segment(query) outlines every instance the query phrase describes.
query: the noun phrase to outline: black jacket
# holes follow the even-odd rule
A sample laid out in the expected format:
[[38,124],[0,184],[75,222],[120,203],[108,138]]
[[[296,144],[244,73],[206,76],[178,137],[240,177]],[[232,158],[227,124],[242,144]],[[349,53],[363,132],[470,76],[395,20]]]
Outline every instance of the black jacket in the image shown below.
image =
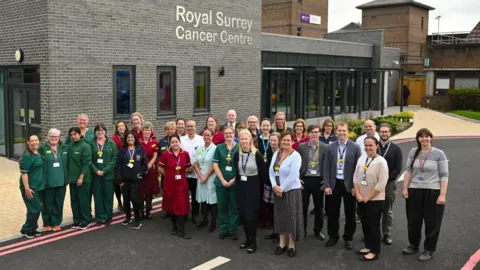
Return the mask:
[[[266,166],[267,166],[264,161],[263,158],[263,154],[257,149],[255,156],[256,163],[258,170],[259,170],[258,175],[261,179],[267,179],[264,177],[268,177]],[[240,177],[239,166],[238,166],[240,158],[240,154],[238,153],[241,151],[238,151],[234,153],[234,158],[233,158],[236,169],[237,174],[236,181],[239,181]]]
[[402,152],[399,146],[389,141],[390,147],[385,157],[384,154],[388,147],[388,144],[384,149],[380,144],[378,148],[378,153],[384,157],[386,160],[388,165],[389,173],[389,177],[388,181],[391,182],[391,181],[395,181],[402,171],[403,165],[403,163],[402,158],[403,160]]
[[144,151],[143,147],[139,146],[136,147],[133,159],[134,160],[133,165],[134,165],[131,169],[128,165],[130,162],[130,157],[129,152],[127,146],[125,146],[119,150],[117,160],[117,166],[116,173],[117,171],[116,181],[120,183],[127,182],[131,182],[136,181],[141,182],[144,174],[145,174],[148,168],[148,159]]

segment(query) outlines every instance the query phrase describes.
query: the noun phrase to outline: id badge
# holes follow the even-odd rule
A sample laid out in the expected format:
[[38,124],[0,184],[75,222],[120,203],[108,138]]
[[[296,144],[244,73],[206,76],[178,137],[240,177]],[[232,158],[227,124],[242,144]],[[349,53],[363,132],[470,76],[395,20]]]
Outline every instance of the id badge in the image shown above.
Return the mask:
[[241,181],[247,181],[247,176],[241,176]]
[[317,170],[309,170],[309,174],[312,175],[316,175],[317,174]]
[[228,172],[232,171],[232,166],[226,166],[225,169],[225,171],[229,171]]
[[267,163],[268,162],[267,158],[264,158],[264,162]]
[[134,167],[134,164],[133,163],[129,163],[128,162],[127,167],[132,168]]
[[367,186],[368,184],[369,183],[365,180],[362,180],[361,183],[362,186]]
[[175,180],[181,180],[182,179],[181,175],[177,175],[179,174],[175,175]]
[[275,174],[275,176],[279,176],[280,175],[278,171],[276,171]]
[[416,177],[418,178],[417,179],[421,181],[425,180],[426,179],[422,176],[420,175]]
[[337,170],[337,175],[343,175],[343,170],[339,170],[341,169]]
[[54,164],[53,162],[53,167],[56,168],[56,167],[60,167],[60,163],[59,162],[55,162]]
[[97,163],[99,164],[103,164],[103,159],[97,159]]

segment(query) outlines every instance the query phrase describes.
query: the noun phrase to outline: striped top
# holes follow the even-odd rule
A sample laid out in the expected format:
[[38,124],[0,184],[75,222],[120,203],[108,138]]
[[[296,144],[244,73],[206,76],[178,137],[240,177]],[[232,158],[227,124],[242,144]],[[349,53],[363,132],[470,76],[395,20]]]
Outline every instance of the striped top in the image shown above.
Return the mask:
[[[448,161],[444,152],[437,148],[433,147],[431,152],[420,152],[414,163],[412,169],[411,164],[415,151],[418,149],[415,147],[410,150],[406,165],[406,171],[410,176],[409,188],[435,189],[440,190],[440,182],[448,181],[449,172],[448,171]],[[423,165],[423,170],[420,169],[420,159]]]
[[[373,160],[365,154],[358,159],[357,165],[353,179],[353,183],[358,185],[360,189],[360,193],[363,198],[369,195],[373,189],[379,191],[378,195],[370,199],[370,201],[374,201],[385,200],[385,188],[387,184],[389,175],[388,165],[386,160],[381,156],[377,155]],[[368,164],[368,168],[365,173],[365,168]]]

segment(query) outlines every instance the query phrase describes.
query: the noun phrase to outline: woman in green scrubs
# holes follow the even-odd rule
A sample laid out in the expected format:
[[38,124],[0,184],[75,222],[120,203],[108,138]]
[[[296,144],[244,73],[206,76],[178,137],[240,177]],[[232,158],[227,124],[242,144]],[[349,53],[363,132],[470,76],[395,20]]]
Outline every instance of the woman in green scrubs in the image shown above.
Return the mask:
[[[93,142],[95,137],[95,135],[93,129],[88,128],[89,120],[89,119],[87,115],[88,114],[82,113],[78,115],[77,120],[77,126],[80,130],[80,134],[82,135],[84,141],[88,143]],[[66,136],[65,144],[68,144],[73,141],[71,140],[70,136]]]
[[236,171],[236,167],[233,160],[234,153],[238,151],[238,146],[234,140],[235,132],[232,126],[228,126],[224,128],[225,143],[218,145],[215,151],[213,159],[213,167],[217,176],[214,182],[216,190],[218,205],[219,217],[220,233],[219,238],[224,239],[229,236],[232,236],[232,240],[238,240],[237,229],[239,220],[236,197],[236,187],[235,183]]
[[54,128],[49,130],[47,143],[40,145],[39,152],[44,161],[45,190],[44,190],[42,199],[43,201],[43,206],[42,217],[45,231],[57,231],[61,230],[60,224],[62,223],[63,215],[63,209],[67,182],[67,162],[68,146],[60,142],[60,131]]
[[116,173],[116,169],[115,171],[118,150],[115,142],[106,136],[107,130],[104,124],[102,123],[96,125],[94,129],[96,136],[94,142],[90,143],[92,150],[92,166],[91,164],[93,178],[95,183],[94,187],[95,211],[96,224],[99,225],[105,224],[106,226],[110,225],[112,219],[113,205],[114,184]]
[[37,232],[38,225],[38,221],[42,208],[41,193],[44,189],[44,166],[42,156],[38,153],[39,143],[39,138],[35,135],[31,135],[28,140],[28,147],[24,154],[20,160],[20,170],[21,174],[20,181],[20,188],[21,194],[27,209],[26,221],[20,232],[26,237],[31,239],[37,236],[41,236],[41,233]]

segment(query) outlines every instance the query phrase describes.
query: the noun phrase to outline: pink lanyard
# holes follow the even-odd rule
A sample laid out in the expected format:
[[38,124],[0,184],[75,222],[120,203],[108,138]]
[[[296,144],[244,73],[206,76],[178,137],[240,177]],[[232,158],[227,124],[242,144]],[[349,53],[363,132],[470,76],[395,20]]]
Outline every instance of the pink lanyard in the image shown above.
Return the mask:
[[423,175],[424,170],[424,166],[431,153],[432,152],[429,152],[423,161],[422,163],[422,158],[421,156],[419,160],[420,166],[420,171]]

